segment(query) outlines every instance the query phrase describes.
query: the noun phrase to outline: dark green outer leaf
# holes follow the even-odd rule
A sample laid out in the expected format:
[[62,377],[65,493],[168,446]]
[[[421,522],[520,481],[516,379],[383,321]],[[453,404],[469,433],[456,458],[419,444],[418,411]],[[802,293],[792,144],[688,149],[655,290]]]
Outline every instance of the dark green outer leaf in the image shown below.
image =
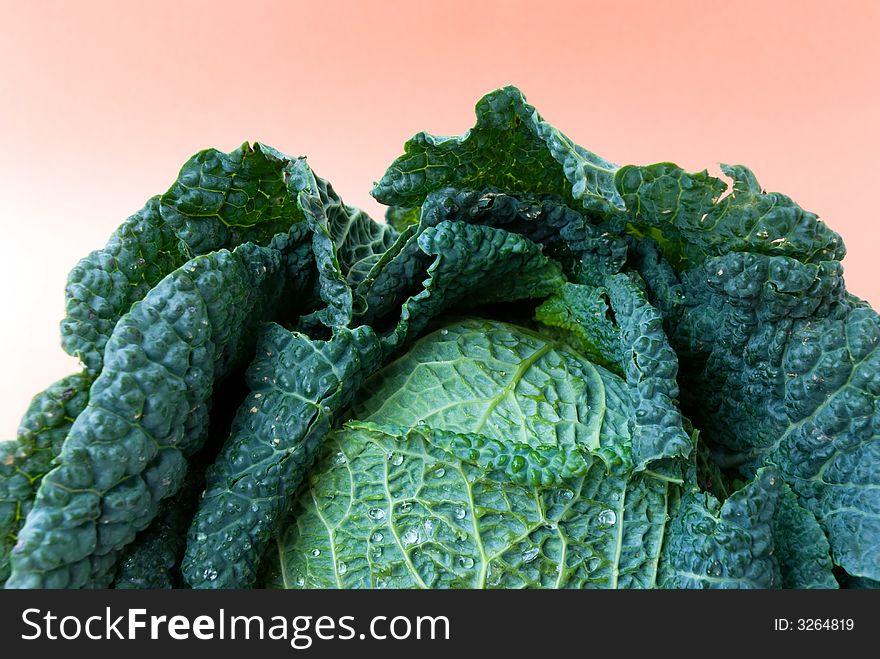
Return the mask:
[[761,469],[752,481],[721,504],[712,495],[695,491],[686,493],[681,500],[673,503],[672,519],[668,527],[661,560],[659,587],[664,588],[761,588],[779,587],[781,579],[778,566],[773,556],[773,519],[782,485],[782,481],[773,469]]
[[233,252],[222,251],[195,258],[159,284],[119,322],[106,348],[104,369],[91,388],[88,406],[74,423],[62,449],[59,464],[43,481],[12,556],[13,571],[6,587],[75,587],[107,584],[119,551],[153,520],[161,500],[177,492],[187,470],[186,457],[202,446],[207,430],[208,405],[214,381],[224,376],[248,351],[258,320],[271,310],[281,291],[281,253],[247,243]]
[[799,504],[796,496],[788,486],[784,486],[780,496],[773,522],[775,555],[780,565],[783,588],[838,588],[838,584],[833,575],[829,544],[814,515]]
[[229,439],[208,473],[207,489],[189,533],[183,568],[186,581],[195,588],[239,588],[252,586],[262,557],[288,509],[291,498],[338,414],[348,405],[365,377],[378,366],[381,353],[378,340],[370,327],[363,326],[353,330],[337,328],[331,341],[313,341],[303,334],[288,332],[276,324],[264,330],[258,349],[258,356],[248,371],[248,381],[251,392],[236,416]]
[[646,166],[624,166],[615,174],[615,184],[625,202],[631,230],[656,237],[663,247],[666,258],[679,269],[699,265],[707,258],[737,251],[794,257],[809,263],[842,259],[846,252],[842,240],[812,213],[805,211],[789,198],[779,193],[764,193],[751,171],[742,166],[722,165],[722,170],[734,180],[731,194],[720,198],[727,187],[724,182],[703,172],[688,173],[670,162]]
[[181,587],[183,583],[180,571],[180,563],[185,548],[187,532],[204,486],[204,470],[191,467],[183,485],[177,494],[162,501],[159,512],[149,527],[140,533],[133,542],[125,548],[121,558],[119,570],[113,583],[114,589],[168,589]]
[[874,550],[880,541],[880,442],[877,437],[880,426],[880,350],[880,319],[870,308],[852,304],[844,289],[839,262],[808,264],[785,257],[731,252],[683,274],[681,314],[671,339],[682,355],[684,386],[695,421],[726,450],[728,466],[739,466],[747,475],[763,464],[775,464],[804,507],[815,515],[829,539],[834,561],[856,576],[880,577],[880,554]]
[[603,287],[566,283],[536,311],[536,319],[550,326],[560,327],[572,332],[591,358],[597,354],[602,358],[592,360],[599,363],[614,359],[613,369],[624,376],[635,408],[629,422],[635,468],[643,471],[651,462],[671,457],[687,457],[693,449],[693,444],[677,406],[678,386],[676,381],[678,362],[663,329],[662,315],[649,303],[640,281],[634,273],[605,276]]
[[399,322],[392,332],[382,340],[386,351],[393,352],[409,338],[417,337],[432,318],[457,303],[467,306],[496,301],[509,301],[547,296],[564,281],[558,263],[544,256],[540,247],[517,234],[489,227],[442,221],[437,227],[429,227],[418,237],[418,244],[423,253],[436,257],[428,269],[424,289],[403,303]]
[[33,500],[42,478],[53,466],[73,421],[86,406],[91,379],[85,374],[76,374],[61,379],[33,398],[21,422],[16,440],[0,443],[0,585],[6,580],[10,571],[10,552],[17,539],[18,533],[33,504]]
[[649,303],[639,277],[620,274],[607,278],[608,295],[620,329],[621,363],[635,408],[634,417],[630,420],[634,465],[637,470],[645,469],[651,462],[670,457],[687,457],[693,449],[693,441],[684,428],[683,420],[677,405],[679,391],[677,382],[678,360],[664,331],[662,315]]
[[352,287],[365,278],[386,250],[393,244],[397,234],[391,227],[373,222],[366,214],[353,207],[344,205],[328,183],[314,175],[303,157],[292,162],[285,171],[291,196],[295,197],[312,233],[312,251],[318,265],[318,292],[325,306],[303,321],[306,328],[315,320],[329,327],[346,326],[352,321],[353,297]]
[[613,213],[623,208],[623,202],[614,186],[614,174],[617,167],[584,149],[550,126],[525,99],[517,88],[509,86],[490,93],[483,97],[476,105],[477,124],[461,137],[448,137],[419,133],[405,143],[404,154],[394,161],[372,192],[373,196],[383,204],[410,207],[421,205],[429,193],[448,186],[482,189],[491,186],[504,190],[560,195],[573,204],[591,211]]
[[79,358],[93,377],[100,373],[105,345],[118,320],[158,282],[193,256],[224,248],[228,250],[248,241],[264,244],[303,218],[294,197],[289,196],[283,174],[290,158],[264,145],[246,143],[227,154],[210,148],[193,156],[182,168],[178,178],[167,192],[148,201],[144,208],[121,225],[111,236],[106,246],[80,261],[67,278],[67,316],[62,322],[62,345],[68,353]]
[[66,289],[66,315],[61,324],[62,346],[67,353],[78,358],[94,376],[101,371],[106,343],[120,317],[166,275],[189,259],[186,248],[171,228],[161,217],[159,196],[148,201],[143,209],[126,220],[112,235],[103,249],[92,252],[72,269],[68,277]]
[[455,222],[486,226],[514,233],[543,246],[547,254],[559,260],[568,273],[587,279],[591,277],[599,281],[606,275],[620,271],[626,256],[626,245],[624,240],[602,227],[592,226],[583,214],[568,207],[559,196],[524,194],[503,194],[493,190],[476,191],[446,188],[429,194],[421,208],[419,223],[407,227],[358,286],[356,293],[361,309],[358,317],[361,322],[371,323],[394,311],[411,294],[419,288],[431,259],[420,246],[421,235],[444,222]]
[[285,177],[285,169],[292,159],[266,145],[245,143],[227,154],[212,148],[202,151],[192,157],[183,167],[177,180],[161,198],[162,217],[193,254],[201,254],[250,242],[264,244],[302,218],[295,196],[289,194]]

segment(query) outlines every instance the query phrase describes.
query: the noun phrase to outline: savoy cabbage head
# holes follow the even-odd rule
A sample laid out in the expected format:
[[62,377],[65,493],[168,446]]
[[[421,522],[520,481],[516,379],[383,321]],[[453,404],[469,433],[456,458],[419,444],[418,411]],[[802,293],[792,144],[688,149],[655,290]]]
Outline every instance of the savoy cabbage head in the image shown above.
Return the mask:
[[260,144],[196,154],[166,193],[152,199],[70,273],[62,332],[64,349],[80,358],[84,369],[35,396],[15,441],[0,444],[0,575],[7,587],[552,588],[824,588],[873,586],[880,577],[880,318],[867,304],[847,293],[842,276],[843,241],[819,219],[782,194],[765,192],[745,166],[722,166],[730,182],[668,164],[617,166],[584,149],[547,124],[516,88],[492,91],[477,104],[477,124],[462,137],[414,136],[372,191],[388,208],[384,224],[349,206],[305,162]]

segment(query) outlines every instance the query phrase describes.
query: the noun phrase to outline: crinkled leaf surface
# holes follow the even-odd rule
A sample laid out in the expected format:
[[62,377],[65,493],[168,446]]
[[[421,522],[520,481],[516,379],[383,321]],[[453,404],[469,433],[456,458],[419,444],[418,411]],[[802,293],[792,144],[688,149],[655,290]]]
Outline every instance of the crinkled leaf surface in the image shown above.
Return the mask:
[[365,377],[379,365],[381,353],[378,340],[371,328],[363,326],[353,330],[338,327],[330,341],[314,341],[302,334],[289,332],[274,324],[265,328],[258,347],[258,356],[249,369],[248,380],[251,392],[238,412],[228,441],[208,473],[206,490],[189,533],[183,568],[185,578],[191,587],[214,588],[248,587],[253,585],[261,558],[288,509],[291,497],[299,485],[339,412],[348,405]]
[[398,324],[383,341],[386,350],[393,351],[409,338],[418,336],[432,318],[454,305],[470,306],[498,301],[510,301],[545,296],[563,282],[560,264],[545,256],[539,246],[517,234],[490,227],[443,221],[437,227],[429,227],[419,236],[418,244],[422,252],[435,258],[428,268],[423,290],[403,303]]
[[779,562],[783,588],[813,588],[834,589],[839,586],[832,572],[833,565],[828,542],[814,515],[798,503],[797,497],[788,486],[784,486],[780,495],[773,523],[774,547],[776,557]]
[[126,220],[110,237],[105,248],[93,252],[79,262],[69,273],[66,288],[66,315],[61,324],[62,347],[70,354],[80,359],[92,374],[100,372],[106,343],[120,317],[166,275],[188,260],[185,247],[172,229],[161,217],[159,196],[148,201],[144,208]]
[[742,166],[721,165],[723,172],[734,180],[730,194],[721,197],[728,185],[704,172],[688,173],[670,162],[647,166],[624,166],[615,174],[615,184],[626,205],[627,217],[633,230],[656,238],[662,245],[667,258],[678,268],[697,265],[710,257],[737,251],[794,257],[804,262],[817,262],[842,259],[845,253],[842,240],[812,213],[804,210],[788,197],[779,193],[765,193],[750,170]]
[[264,145],[246,143],[227,154],[212,148],[199,152],[184,165],[177,179],[167,192],[148,201],[143,209],[125,221],[112,235],[103,249],[94,251],[75,266],[69,275],[66,291],[66,316],[61,325],[63,347],[70,354],[78,357],[94,377],[101,371],[106,342],[120,318],[164,277],[185,263],[193,256],[221,249],[231,249],[247,241],[265,244],[303,218],[295,199],[289,195],[283,172],[290,158]]
[[162,501],[158,514],[147,529],[138,534],[135,540],[125,548],[120,559],[119,569],[113,582],[114,589],[168,589],[181,587],[183,583],[180,566],[185,547],[187,532],[204,486],[204,470],[191,467],[182,488],[173,496]]
[[854,303],[846,296],[839,262],[804,263],[788,257],[732,252],[682,274],[683,310],[671,338],[682,356],[685,387],[697,423],[725,448],[726,462],[751,473],[761,464],[776,464],[804,507],[813,513],[828,536],[835,562],[856,576],[880,577],[880,554],[876,549],[880,532],[880,442],[877,437],[880,426],[880,320],[872,309]]
[[779,587],[781,579],[777,562],[773,554],[773,519],[783,482],[772,468],[759,470],[754,480],[733,494],[722,504],[710,494],[692,490],[671,504],[672,516],[667,532],[660,569],[659,586],[663,588],[717,588],[726,589]]
[[18,533],[33,504],[35,495],[43,476],[52,468],[73,421],[86,406],[91,379],[84,373],[64,377],[34,397],[21,421],[17,439],[0,443],[0,584],[8,578],[10,569],[10,552],[17,539]]
[[156,286],[119,321],[107,345],[104,369],[91,388],[87,407],[75,420],[60,453],[59,465],[45,476],[12,555],[12,572],[7,587],[74,587],[107,583],[118,552],[155,517],[161,500],[178,492],[186,472],[186,457],[202,446],[207,430],[208,405],[214,381],[224,376],[247,351],[260,318],[270,311],[281,293],[281,254],[275,250],[247,244],[232,252],[222,251],[195,258]]
[[623,209],[623,201],[614,186],[616,166],[577,145],[545,121],[515,87],[506,87],[487,94],[476,105],[476,125],[461,137],[449,137],[418,133],[404,145],[404,154],[395,160],[371,193],[381,203],[406,207],[421,205],[428,193],[449,186],[464,188],[482,188],[493,186],[503,190],[561,195],[575,205],[591,211],[607,212]]
[[161,212],[164,219],[193,254],[201,254],[250,242],[264,244],[277,234],[286,231],[292,223],[302,218],[295,196],[289,194],[285,173],[291,158],[263,144],[244,144],[227,154],[212,148],[199,152],[184,165],[177,180],[161,198]]

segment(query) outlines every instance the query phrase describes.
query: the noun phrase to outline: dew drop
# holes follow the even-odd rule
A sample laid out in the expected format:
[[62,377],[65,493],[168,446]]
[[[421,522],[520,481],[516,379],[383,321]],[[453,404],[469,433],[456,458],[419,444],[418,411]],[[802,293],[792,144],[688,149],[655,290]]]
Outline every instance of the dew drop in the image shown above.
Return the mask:
[[602,525],[607,526],[611,526],[615,524],[617,520],[617,515],[613,510],[609,509],[605,509],[598,514],[597,521]]
[[276,437],[271,440],[271,444],[274,446],[278,446],[280,443],[280,438]]
[[325,414],[329,414],[331,412],[331,408],[332,407],[324,405],[326,406],[323,406],[323,410]]
[[507,375],[507,372],[505,371],[499,371],[499,376],[504,377],[508,376]]
[[536,559],[540,551],[538,547],[533,547],[526,550],[522,553],[522,557],[523,561],[527,563],[532,561]]
[[383,548],[380,546],[372,546],[370,549],[370,554],[373,559],[378,559],[382,556],[383,552]]
[[398,512],[402,514],[406,514],[412,510],[412,504],[408,502],[405,502],[400,504],[398,508]]
[[434,524],[433,520],[429,519],[424,522],[424,526],[426,533],[428,537],[432,537],[434,533]]
[[462,568],[469,569],[474,567],[475,562],[472,558],[468,557],[461,557],[458,559],[458,563]]
[[418,531],[414,528],[410,528],[402,535],[401,540],[404,546],[408,546],[414,544],[418,541]]
[[340,465],[341,464],[345,464],[347,461],[347,459],[343,452],[338,452],[335,457],[334,462],[334,464]]
[[403,463],[404,459],[403,454],[399,453],[392,453],[390,460],[391,464],[395,466],[399,466]]
[[348,568],[346,563],[338,560],[337,565],[337,572],[341,575],[342,575],[346,573]]
[[722,573],[722,566],[719,561],[715,560],[710,565],[707,570],[707,574],[710,576],[720,576]]
[[593,572],[597,570],[601,563],[601,559],[597,557],[593,557],[587,560],[586,565],[588,572]]
[[573,490],[568,489],[564,489],[560,492],[560,496],[564,499],[566,500],[570,500],[573,498],[574,494]]
[[321,555],[321,551],[318,549],[313,549],[311,552],[311,556],[316,558],[320,556]]
[[371,508],[368,512],[369,517],[374,520],[380,520],[384,519],[386,514],[384,509],[380,508]]
[[255,406],[254,406],[249,409],[250,413],[255,414],[258,412],[258,408]]
[[445,469],[441,467],[437,469],[433,472],[433,476],[436,478],[441,478],[446,474]]
[[463,508],[457,508],[455,511],[455,518],[459,520],[461,520],[465,518],[467,514],[466,510]]
[[448,335],[448,329],[445,329],[445,328],[441,330],[441,335],[445,336]]
[[204,542],[207,538],[207,534],[201,532],[196,534],[196,540],[199,542]]
[[376,544],[381,543],[384,539],[384,535],[380,532],[376,531],[378,532],[373,533],[370,538],[370,542]]
[[209,568],[204,570],[203,575],[204,578],[209,581],[213,581],[217,579],[218,573],[215,569]]
[[305,584],[305,580],[303,576],[298,576],[296,580],[296,584],[297,586],[302,588]]

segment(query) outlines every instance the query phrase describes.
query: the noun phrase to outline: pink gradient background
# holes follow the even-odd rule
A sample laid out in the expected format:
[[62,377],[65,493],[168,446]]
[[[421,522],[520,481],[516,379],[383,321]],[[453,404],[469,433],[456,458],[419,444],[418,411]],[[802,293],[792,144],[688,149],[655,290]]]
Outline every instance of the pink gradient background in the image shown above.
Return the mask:
[[446,1],[317,2],[95,1],[30,3],[0,0],[0,132],[6,153],[0,159],[3,241],[0,275],[3,320],[0,341],[0,437],[12,437],[30,396],[78,367],[60,348],[58,332],[66,273],[85,253],[102,246],[115,227],[152,195],[166,189],[187,157],[210,145],[227,151],[246,140],[260,140],[293,155],[307,154],[316,172],[332,181],[346,201],[382,216],[367,191],[415,131],[458,135],[473,124],[473,103],[492,88],[515,83],[548,120],[584,146],[619,164],[672,160],[687,168],[716,170],[719,162],[748,164],[767,189],[786,192],[842,233],[850,250],[845,263],[850,291],[880,306],[880,284],[875,276],[878,245],[871,223],[877,211],[875,161],[880,148],[878,81],[880,2],[662,2]]

